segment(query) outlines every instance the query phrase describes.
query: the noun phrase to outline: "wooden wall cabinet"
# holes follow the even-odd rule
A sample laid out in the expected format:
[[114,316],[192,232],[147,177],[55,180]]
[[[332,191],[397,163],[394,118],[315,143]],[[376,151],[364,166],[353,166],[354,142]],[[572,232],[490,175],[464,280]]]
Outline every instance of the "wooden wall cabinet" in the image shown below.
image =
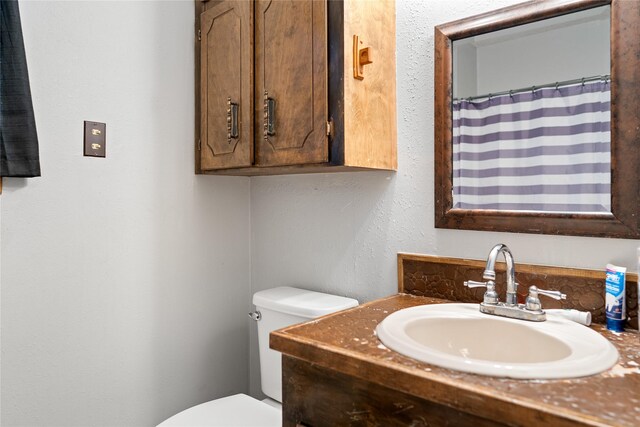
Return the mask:
[[366,1],[288,0],[196,0],[196,174],[258,175],[380,169],[395,170],[397,166],[395,43],[395,0]]

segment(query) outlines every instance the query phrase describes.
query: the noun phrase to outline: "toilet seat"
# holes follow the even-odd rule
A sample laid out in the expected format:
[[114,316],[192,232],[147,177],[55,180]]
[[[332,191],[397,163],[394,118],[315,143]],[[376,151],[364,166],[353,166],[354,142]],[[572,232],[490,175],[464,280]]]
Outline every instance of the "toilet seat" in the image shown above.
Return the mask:
[[210,401],[187,409],[175,415],[161,423],[156,427],[271,427],[282,426],[282,412],[269,404],[257,400],[245,394],[234,395]]

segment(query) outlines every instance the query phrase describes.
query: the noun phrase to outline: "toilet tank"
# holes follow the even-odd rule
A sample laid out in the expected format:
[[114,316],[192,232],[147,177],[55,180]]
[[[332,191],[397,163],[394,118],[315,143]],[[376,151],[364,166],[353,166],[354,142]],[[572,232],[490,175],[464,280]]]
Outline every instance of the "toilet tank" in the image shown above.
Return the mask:
[[357,306],[359,301],[350,298],[289,287],[279,287],[256,292],[253,297],[253,302],[261,316],[257,323],[258,331],[261,378],[261,386],[264,394],[280,402],[282,401],[281,372],[281,353],[269,348],[269,335],[272,331],[338,311]]

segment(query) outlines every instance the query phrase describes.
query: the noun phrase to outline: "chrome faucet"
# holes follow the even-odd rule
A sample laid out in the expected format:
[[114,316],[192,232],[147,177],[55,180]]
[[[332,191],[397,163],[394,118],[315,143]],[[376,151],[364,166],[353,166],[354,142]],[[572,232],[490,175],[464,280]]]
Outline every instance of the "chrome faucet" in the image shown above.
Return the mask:
[[[542,308],[538,295],[544,295],[556,299],[566,299],[566,295],[558,291],[550,291],[539,289],[535,286],[529,286],[529,295],[525,304],[518,304],[517,299],[517,290],[518,284],[515,280],[515,265],[512,253],[506,245],[502,244],[497,244],[491,250],[489,254],[483,276],[487,282],[465,281],[464,285],[470,288],[483,287],[487,288],[483,300],[479,308],[481,312],[488,314],[525,320],[536,321],[542,321],[546,320],[546,315]],[[506,302],[500,302],[497,292],[495,290],[495,263],[500,253],[503,253],[506,264]]]
[[503,253],[506,264],[506,282],[507,286],[506,295],[506,305],[510,306],[517,305],[517,287],[518,285],[515,280],[515,266],[513,256],[508,247],[504,244],[496,244],[491,250],[488,256],[486,266],[482,277],[487,280],[495,281],[496,276],[495,269],[495,265],[497,258],[500,253]]

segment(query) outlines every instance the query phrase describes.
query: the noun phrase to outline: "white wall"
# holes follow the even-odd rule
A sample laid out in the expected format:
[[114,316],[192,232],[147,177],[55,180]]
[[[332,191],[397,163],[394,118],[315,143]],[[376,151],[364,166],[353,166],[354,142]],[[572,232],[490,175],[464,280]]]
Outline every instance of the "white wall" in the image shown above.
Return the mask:
[[[149,426],[193,404],[248,389],[248,318],[250,290],[249,179],[243,178],[202,177],[193,175],[193,2],[73,2],[21,2],[24,33],[40,141],[43,177],[29,180],[5,179],[1,202],[2,418],[2,426]],[[107,122],[107,159],[82,158],[83,119]]]
[[[477,95],[500,91],[600,75],[610,74],[610,27],[609,8],[605,7],[605,13],[600,12],[596,16],[600,18],[553,28],[542,28],[539,33],[531,33],[516,38],[514,29],[503,30],[512,37],[505,36],[494,42],[480,45],[477,49]],[[592,10],[581,12],[585,14],[594,15]],[[555,19],[567,19],[563,17]]]
[[453,46],[453,64],[454,74],[453,97],[479,96],[506,90],[600,75],[610,74],[610,6],[598,7],[576,13],[454,41]]
[[[306,288],[346,295],[365,301],[395,293],[397,289],[396,252],[407,252],[484,259],[494,243],[504,242],[513,250],[516,262],[603,269],[607,262],[614,262],[636,271],[634,254],[640,241],[631,240],[447,230],[434,228],[433,82],[434,59],[433,26],[518,2],[514,0],[475,1],[471,0],[439,0],[419,1],[397,0],[397,55],[398,173],[377,172],[253,178],[251,182],[252,256],[252,291],[280,285],[299,285]],[[258,396],[259,384],[255,331],[252,327],[251,391]]]
[[472,42],[473,38],[458,41],[454,41],[452,52],[453,58],[452,62],[453,70],[453,76],[452,89],[454,98],[460,98],[478,95],[477,85],[478,83],[478,66],[477,49]]

